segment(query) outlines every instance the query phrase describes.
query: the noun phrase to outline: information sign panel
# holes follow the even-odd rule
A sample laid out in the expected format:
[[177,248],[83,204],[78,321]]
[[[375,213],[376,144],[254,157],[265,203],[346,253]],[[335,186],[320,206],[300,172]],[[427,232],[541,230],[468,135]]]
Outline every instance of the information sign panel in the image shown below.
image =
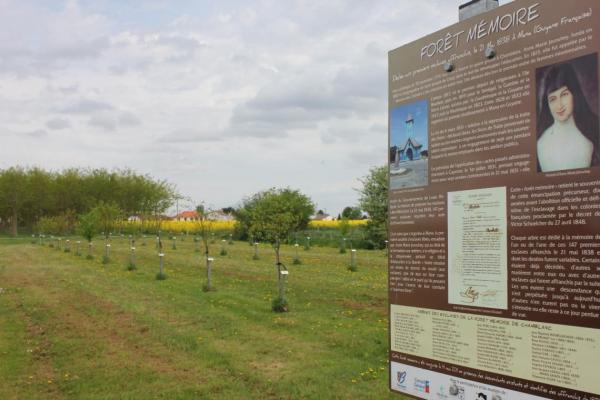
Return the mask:
[[600,47],[600,3],[596,0],[548,1],[520,0],[467,20],[389,52],[389,222],[390,389],[420,399],[516,400],[527,399],[600,399],[600,139],[598,113],[598,51]]

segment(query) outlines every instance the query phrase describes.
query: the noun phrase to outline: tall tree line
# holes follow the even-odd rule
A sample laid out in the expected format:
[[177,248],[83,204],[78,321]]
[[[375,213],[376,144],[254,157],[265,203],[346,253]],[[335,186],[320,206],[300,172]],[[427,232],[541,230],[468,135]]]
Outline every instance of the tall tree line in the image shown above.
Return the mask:
[[77,215],[85,213],[100,203],[116,205],[125,216],[136,215],[148,218],[159,215],[167,210],[173,203],[176,193],[174,186],[165,181],[157,180],[147,175],[141,175],[127,169],[111,171],[103,169],[67,169],[56,173],[37,168],[12,167],[0,171],[0,226],[4,229],[9,229],[13,235],[17,235],[20,228],[31,229],[40,218],[72,213]]

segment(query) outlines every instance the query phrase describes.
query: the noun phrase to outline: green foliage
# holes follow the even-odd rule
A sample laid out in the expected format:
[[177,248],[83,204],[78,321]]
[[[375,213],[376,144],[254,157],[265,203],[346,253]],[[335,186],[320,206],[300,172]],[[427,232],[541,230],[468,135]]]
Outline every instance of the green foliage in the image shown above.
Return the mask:
[[311,216],[314,212],[314,205],[310,199],[296,190],[288,189],[272,189],[257,193],[244,201],[242,206],[235,212],[237,221],[236,230],[243,240],[249,236],[259,241],[274,243],[285,239],[292,233],[306,228]]
[[99,233],[100,229],[100,218],[96,209],[95,209],[85,214],[80,216],[77,228],[78,233],[83,237],[89,242],[91,242],[94,236]]
[[64,213],[56,216],[46,217],[41,217],[35,225],[35,229],[37,232],[45,234],[62,235],[72,234],[74,232],[76,224],[76,218],[75,213],[71,210],[69,210]]
[[199,228],[200,238],[204,252],[205,257],[208,257],[210,253],[210,244],[213,244],[215,242],[214,237],[213,227],[214,215],[214,211],[209,209],[203,204],[199,204],[196,208],[198,215],[198,224]]
[[350,232],[350,225],[348,221],[348,218],[344,217],[343,216],[340,222],[339,229],[339,230],[343,238],[348,236],[348,235]]
[[0,222],[10,229],[13,234],[17,234],[19,227],[33,228],[35,223],[43,217],[53,217],[65,214],[69,209],[76,215],[85,214],[100,203],[116,205],[126,216],[137,215],[145,219],[158,216],[172,205],[175,192],[173,186],[163,181],[157,181],[146,175],[140,175],[128,170],[119,170],[111,172],[106,170],[68,169],[61,172],[49,172],[38,168],[26,169],[19,167],[12,167],[0,171]]
[[343,209],[343,210],[341,214],[341,218],[351,220],[357,220],[362,218],[362,213],[360,208],[358,207],[352,207],[348,206]]
[[18,233],[18,228],[19,220],[22,219],[21,211],[27,208],[27,204],[30,197],[28,191],[28,177],[25,170],[19,167],[6,169],[0,175],[0,219],[4,221],[10,221],[12,235],[16,236]]
[[387,237],[388,215],[388,169],[385,165],[381,167],[375,167],[370,170],[368,175],[361,180],[363,186],[360,190],[360,206],[369,216],[369,221],[364,227],[364,231],[368,240],[373,248],[384,248]]
[[113,231],[117,224],[117,220],[121,214],[121,211],[116,204],[112,203],[108,203],[100,202],[92,211],[97,215],[97,219],[99,224],[99,228],[104,232],[105,237],[109,237],[109,233]]

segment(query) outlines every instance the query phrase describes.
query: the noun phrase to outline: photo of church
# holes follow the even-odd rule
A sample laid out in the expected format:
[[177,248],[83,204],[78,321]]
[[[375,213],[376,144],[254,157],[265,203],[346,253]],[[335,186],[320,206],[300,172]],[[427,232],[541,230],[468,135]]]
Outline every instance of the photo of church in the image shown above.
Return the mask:
[[429,105],[426,99],[395,108],[390,113],[389,129],[390,133],[389,161],[390,175],[390,190],[424,186],[428,185],[428,115]]

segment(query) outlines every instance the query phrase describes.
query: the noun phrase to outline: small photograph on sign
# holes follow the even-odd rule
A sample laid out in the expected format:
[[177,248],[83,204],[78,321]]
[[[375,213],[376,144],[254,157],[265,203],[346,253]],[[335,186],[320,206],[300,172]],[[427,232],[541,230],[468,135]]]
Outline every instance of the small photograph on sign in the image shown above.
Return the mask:
[[390,149],[389,154],[390,176],[390,190],[426,186],[428,182],[428,160],[429,156],[428,145],[428,116],[429,104],[427,100],[421,100],[390,110]]
[[549,172],[592,167],[600,165],[600,138],[598,114],[598,66],[597,53],[550,65],[537,69],[536,74],[537,102],[537,146],[538,172]]

